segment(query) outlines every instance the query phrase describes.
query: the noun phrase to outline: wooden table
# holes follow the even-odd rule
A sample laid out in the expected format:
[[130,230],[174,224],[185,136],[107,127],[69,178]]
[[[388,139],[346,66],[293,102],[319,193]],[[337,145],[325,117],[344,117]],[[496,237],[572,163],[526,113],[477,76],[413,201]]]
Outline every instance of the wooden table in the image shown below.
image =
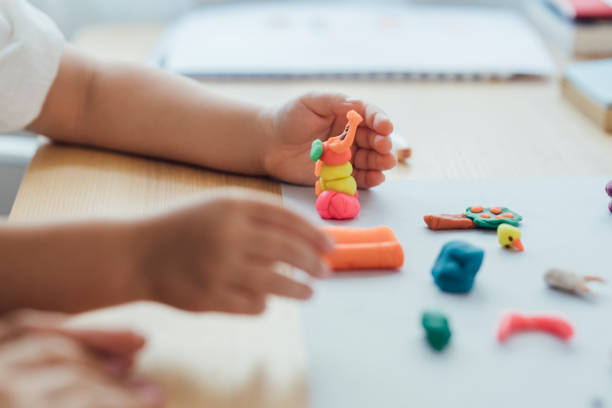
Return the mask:
[[[409,164],[390,171],[387,178],[479,178],[524,177],[612,174],[612,137],[600,130],[560,96],[558,80],[547,81],[495,82],[379,82],[325,81],[211,82],[206,85],[227,95],[258,103],[275,104],[310,90],[342,91],[375,102],[386,110],[415,153]],[[265,315],[253,318],[187,314],[159,305],[135,304],[88,314],[78,318],[80,324],[126,325],[140,330],[149,336],[150,341],[138,369],[166,386],[170,407],[290,407],[306,406],[306,356],[303,348],[298,306],[292,302],[273,298]],[[10,216],[11,220],[102,215],[128,215],[166,207],[199,192],[238,186],[280,194],[279,184],[269,180],[229,175],[194,167],[114,153],[67,146],[43,144],[36,154],[25,176]],[[138,60],[143,60],[155,44],[162,27],[153,25],[94,27],[81,33],[76,40],[77,45],[101,56]]]

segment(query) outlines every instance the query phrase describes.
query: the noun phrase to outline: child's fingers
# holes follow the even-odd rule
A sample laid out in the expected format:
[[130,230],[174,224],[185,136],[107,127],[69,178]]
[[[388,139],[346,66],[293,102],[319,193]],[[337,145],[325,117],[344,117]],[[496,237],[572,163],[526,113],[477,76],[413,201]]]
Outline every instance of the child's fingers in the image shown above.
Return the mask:
[[375,151],[366,149],[358,149],[354,155],[353,164],[355,169],[372,170],[378,170],[382,171],[392,169],[396,164],[396,158],[391,154],[381,154]]
[[130,393],[131,401],[116,405],[126,408],[147,408],[164,407],[166,398],[162,389],[156,384],[146,379],[140,378],[131,378],[126,381],[126,386]]
[[345,94],[341,93],[325,93],[311,92],[301,97],[300,100],[306,107],[318,115],[323,117],[342,116],[344,117],[349,110],[354,109],[363,116],[365,112],[365,104],[359,99],[349,97]]
[[273,267],[261,265],[250,265],[244,272],[240,278],[241,282],[239,284],[244,286],[249,290],[264,294],[270,294],[303,300],[309,299],[312,295],[312,290],[309,286],[277,273]]
[[378,170],[364,170],[356,169],[353,175],[356,181],[359,188],[367,189],[378,185],[384,182],[385,178],[384,174]]
[[270,262],[276,262],[281,261],[300,269],[313,276],[322,277],[327,273],[327,267],[318,253],[309,246],[297,240],[290,239],[287,235],[279,231],[264,229],[245,237],[248,247],[245,254],[250,257],[257,257],[262,258]]
[[368,149],[374,150],[379,153],[384,154],[390,153],[392,148],[392,144],[391,140],[388,136],[384,136],[377,133],[371,129],[364,127],[359,127],[355,139],[355,143],[358,147]]
[[290,233],[300,238],[319,251],[326,252],[333,248],[333,243],[329,237],[318,228],[314,226],[301,216],[280,206],[254,201],[249,205],[253,218],[267,225],[271,225]]
[[98,353],[115,355],[131,358],[135,353],[143,348],[146,342],[144,337],[130,330],[112,330],[90,329],[56,328],[52,331],[72,338],[93,351]]
[[240,286],[230,286],[222,293],[221,293],[216,304],[216,309],[223,312],[238,314],[248,314],[253,315],[262,313],[265,309],[266,305],[266,298],[264,294],[254,292],[246,289]]
[[366,126],[378,133],[384,135],[389,135],[393,130],[393,125],[389,118],[383,110],[376,106],[371,104],[365,104],[365,113],[364,122]]

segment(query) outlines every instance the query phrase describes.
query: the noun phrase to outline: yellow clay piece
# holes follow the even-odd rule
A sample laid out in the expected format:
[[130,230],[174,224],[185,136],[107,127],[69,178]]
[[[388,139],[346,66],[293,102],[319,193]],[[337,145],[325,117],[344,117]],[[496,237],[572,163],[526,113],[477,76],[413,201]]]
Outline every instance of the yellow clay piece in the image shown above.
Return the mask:
[[499,225],[497,230],[498,240],[501,246],[507,249],[515,249],[519,251],[524,251],[523,245],[521,241],[521,233],[519,229],[509,224],[503,223]]
[[336,180],[346,178],[351,176],[353,168],[350,162],[345,163],[337,166],[322,165],[319,174],[320,177],[327,182],[332,180]]
[[351,176],[340,179],[327,181],[322,178],[319,180],[320,184],[321,191],[330,190],[350,195],[354,195],[357,189],[356,180]]

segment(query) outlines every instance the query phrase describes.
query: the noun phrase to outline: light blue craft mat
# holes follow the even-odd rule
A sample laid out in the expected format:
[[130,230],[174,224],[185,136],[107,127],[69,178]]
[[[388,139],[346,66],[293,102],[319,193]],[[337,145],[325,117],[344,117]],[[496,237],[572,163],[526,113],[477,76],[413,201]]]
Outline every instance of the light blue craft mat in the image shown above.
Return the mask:
[[[341,225],[363,226],[390,225],[393,229],[405,250],[405,265],[398,274],[344,277],[315,282],[315,297],[303,306],[303,327],[309,367],[309,405],[316,408],[496,407],[594,407],[597,399],[604,402],[603,408],[612,406],[612,217],[607,208],[606,178],[573,178],[569,179],[473,181],[391,181],[369,192],[360,192],[362,209],[359,218]],[[513,254],[500,248],[494,231],[433,232],[425,227],[422,216],[428,213],[461,213],[468,205],[507,206],[526,217],[521,227],[526,252]],[[430,270],[441,246],[452,239],[464,240],[485,249],[485,258],[472,292],[467,295],[442,294],[433,283]],[[530,312],[559,311],[574,324],[575,334],[569,345],[549,335],[534,333],[517,335],[504,344],[499,344],[495,337],[498,319],[504,308]],[[590,284],[595,296],[584,300],[548,289],[543,281],[544,272],[553,265],[586,274],[600,274],[610,282],[606,285]],[[439,308],[448,315],[453,333],[449,347],[441,353],[434,353],[426,344],[420,322],[421,311],[428,308]],[[313,188],[282,186],[285,205],[296,210],[318,224],[325,224],[315,213]]]

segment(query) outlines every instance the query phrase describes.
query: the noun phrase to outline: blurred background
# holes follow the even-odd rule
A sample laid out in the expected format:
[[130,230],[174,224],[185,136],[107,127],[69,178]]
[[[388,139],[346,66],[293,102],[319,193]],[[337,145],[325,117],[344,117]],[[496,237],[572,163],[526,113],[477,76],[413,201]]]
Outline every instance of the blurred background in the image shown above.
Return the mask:
[[[193,9],[203,5],[236,3],[236,1],[228,0],[134,0],[127,1],[119,0],[31,0],[32,4],[43,10],[53,18],[67,37],[71,37],[79,28],[91,24],[107,22],[123,22],[134,21],[138,22],[163,21],[175,18]],[[367,3],[417,3],[450,4],[501,5],[512,6],[519,4],[522,0],[416,0],[412,1],[400,0],[372,0]],[[328,0],[327,2],[338,2],[353,3],[360,2],[360,0]],[[242,1],[242,3],[255,3],[259,0]],[[285,4],[292,0],[284,0]]]
[[[461,78],[470,80],[511,79],[531,76],[542,81],[560,80],[566,62],[612,56],[612,0],[331,0],[315,2],[300,0],[242,0],[28,0],[54,20],[69,41],[100,45],[100,49],[112,50],[111,56],[143,62],[148,61],[174,72],[209,79],[220,73],[228,73],[227,66],[238,67],[226,80],[248,73],[263,76],[271,73],[279,78],[306,77],[320,67],[306,66],[316,59],[321,60],[323,78],[338,78],[338,71],[361,78],[386,79],[443,81]],[[25,132],[14,132],[9,135],[0,135],[0,215],[8,215],[22,178],[40,139]],[[276,12],[277,4],[290,8],[301,2],[307,10],[336,5],[336,14],[322,12],[326,19],[311,16],[301,21],[301,25],[259,15],[260,27],[252,16],[264,8],[264,2]],[[319,41],[309,55],[302,47],[296,55],[277,51],[302,41],[311,42],[313,34],[331,37],[326,41]],[[382,55],[374,65],[358,67],[350,57],[359,53]],[[578,7],[596,3],[605,10],[604,14],[579,14]],[[408,5],[430,5],[434,15],[400,14],[417,8]],[[357,31],[349,32],[352,27],[336,23],[348,23],[356,16],[362,19]],[[259,37],[248,34],[251,41],[245,46],[244,36],[248,30],[262,30]],[[447,14],[439,5],[457,9]],[[344,19],[346,11],[355,12],[350,18]],[[175,28],[176,22],[183,22],[181,31]],[[219,15],[210,11],[224,8]],[[284,64],[285,70],[273,71]],[[288,30],[279,36],[279,28]],[[347,4],[361,7],[344,8]],[[337,61],[351,64],[348,68]],[[387,5],[390,12],[381,11]]]

